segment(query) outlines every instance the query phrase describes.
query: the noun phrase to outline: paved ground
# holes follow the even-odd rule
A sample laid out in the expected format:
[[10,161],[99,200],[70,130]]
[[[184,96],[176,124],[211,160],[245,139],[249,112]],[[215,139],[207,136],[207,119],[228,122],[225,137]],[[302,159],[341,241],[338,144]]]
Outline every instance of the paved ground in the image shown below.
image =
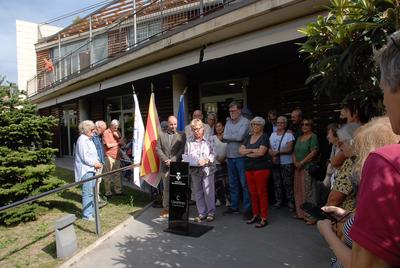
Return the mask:
[[[247,267],[302,267],[306,268],[321,267],[328,267],[331,252],[314,226],[309,226],[300,221],[292,219],[290,212],[285,209],[270,209],[270,224],[261,230],[245,224],[240,215],[222,215],[223,208],[218,208],[215,221],[210,224],[215,228],[199,238],[188,237],[171,234],[163,231],[167,226],[167,221],[158,217],[160,209],[150,207],[128,225],[116,232],[98,246],[76,261],[72,267],[138,267],[142,268],[149,267]],[[196,216],[195,207],[191,207],[191,217]]]

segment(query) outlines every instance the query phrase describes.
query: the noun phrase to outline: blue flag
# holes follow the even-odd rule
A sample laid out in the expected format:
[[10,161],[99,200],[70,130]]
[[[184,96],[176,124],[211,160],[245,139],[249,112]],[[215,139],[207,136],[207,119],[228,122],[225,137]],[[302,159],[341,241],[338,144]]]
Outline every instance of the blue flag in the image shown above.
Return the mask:
[[177,128],[180,132],[184,131],[185,127],[185,118],[184,113],[185,115],[184,106],[184,95],[181,95],[180,98],[179,108],[177,117],[178,121]]

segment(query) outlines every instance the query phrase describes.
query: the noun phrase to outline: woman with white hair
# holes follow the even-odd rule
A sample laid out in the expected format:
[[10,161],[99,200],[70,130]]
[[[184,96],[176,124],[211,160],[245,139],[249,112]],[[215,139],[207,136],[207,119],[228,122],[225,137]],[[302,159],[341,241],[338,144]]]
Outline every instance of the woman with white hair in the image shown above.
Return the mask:
[[269,153],[271,155],[273,164],[272,172],[274,185],[276,204],[275,202],[274,207],[281,207],[285,199],[290,210],[294,210],[293,178],[294,172],[293,160],[291,155],[292,153],[295,139],[292,133],[286,131],[287,123],[287,118],[283,116],[279,116],[276,122],[277,126],[277,130],[271,134],[269,139],[271,146]]
[[327,205],[337,206],[347,210],[348,211],[353,211],[355,208],[356,196],[358,188],[358,175],[353,170],[354,164],[356,160],[353,149],[353,139],[355,131],[360,127],[360,123],[349,123],[337,130],[338,140],[339,138],[338,146],[339,148],[347,159],[344,162],[340,169],[339,169],[332,186],[332,188],[328,196]]
[[253,217],[247,221],[247,224],[252,224],[258,222],[255,226],[257,228],[265,227],[268,223],[268,179],[270,175],[271,160],[268,154],[269,144],[268,135],[262,131],[266,121],[261,117],[256,116],[250,121],[251,135],[246,137],[239,149],[239,153],[245,157],[245,163],[246,177],[251,200]]
[[[102,168],[102,164],[100,162],[95,145],[92,139],[95,129],[95,124],[89,120],[84,120],[79,125],[79,130],[81,134],[78,139],[76,144],[75,153],[75,164],[74,168],[75,174],[75,181],[80,181],[88,178],[94,176],[97,170]],[[94,221],[93,213],[94,211],[94,196],[93,189],[96,183],[96,180],[92,180],[82,184],[82,195],[83,219],[85,220]]]
[[203,123],[200,119],[193,119],[190,124],[193,135],[188,138],[186,144],[184,153],[188,158],[192,160],[190,169],[191,181],[196,201],[196,204],[198,212],[198,217],[194,217],[196,222],[200,222],[205,219],[209,222],[213,221],[215,217],[215,187],[214,180],[215,164],[214,162],[215,156],[213,143],[209,141],[205,134]]

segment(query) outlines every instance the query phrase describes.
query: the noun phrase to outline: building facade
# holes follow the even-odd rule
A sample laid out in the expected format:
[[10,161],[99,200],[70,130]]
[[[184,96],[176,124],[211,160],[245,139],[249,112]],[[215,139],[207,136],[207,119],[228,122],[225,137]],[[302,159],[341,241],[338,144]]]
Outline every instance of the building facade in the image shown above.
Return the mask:
[[177,113],[180,94],[186,89],[186,115],[199,108],[205,113],[216,112],[219,120],[224,121],[228,115],[227,106],[232,100],[240,101],[256,115],[266,116],[269,109],[277,109],[285,115],[294,107],[301,107],[318,121],[334,117],[337,104],[317,102],[313,96],[312,90],[304,85],[309,72],[306,63],[298,56],[298,44],[305,40],[297,30],[314,20],[328,2],[323,0],[247,0],[239,1],[203,0],[124,1],[120,0],[107,5],[51,36],[39,39],[36,45],[36,76],[26,82],[29,99],[38,104],[40,114],[56,116],[59,120],[54,142],[61,155],[72,155],[77,134],[77,123],[86,119],[110,121],[115,118],[120,120],[123,134],[129,138],[132,132],[133,112],[132,87],[138,95],[142,116],[146,119],[147,107],[152,86],[154,91],[160,120],[166,120],[168,115]]

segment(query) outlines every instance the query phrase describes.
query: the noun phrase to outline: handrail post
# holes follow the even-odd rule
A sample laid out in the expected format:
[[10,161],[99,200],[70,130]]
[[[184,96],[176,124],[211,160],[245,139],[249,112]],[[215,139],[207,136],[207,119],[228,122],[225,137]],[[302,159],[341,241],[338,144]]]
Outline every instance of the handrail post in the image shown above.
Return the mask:
[[99,194],[98,183],[97,184],[98,179],[98,177],[95,181],[93,188],[93,193],[94,193],[93,197],[94,203],[95,221],[96,233],[99,238],[101,234],[101,229],[100,218],[98,198]]

